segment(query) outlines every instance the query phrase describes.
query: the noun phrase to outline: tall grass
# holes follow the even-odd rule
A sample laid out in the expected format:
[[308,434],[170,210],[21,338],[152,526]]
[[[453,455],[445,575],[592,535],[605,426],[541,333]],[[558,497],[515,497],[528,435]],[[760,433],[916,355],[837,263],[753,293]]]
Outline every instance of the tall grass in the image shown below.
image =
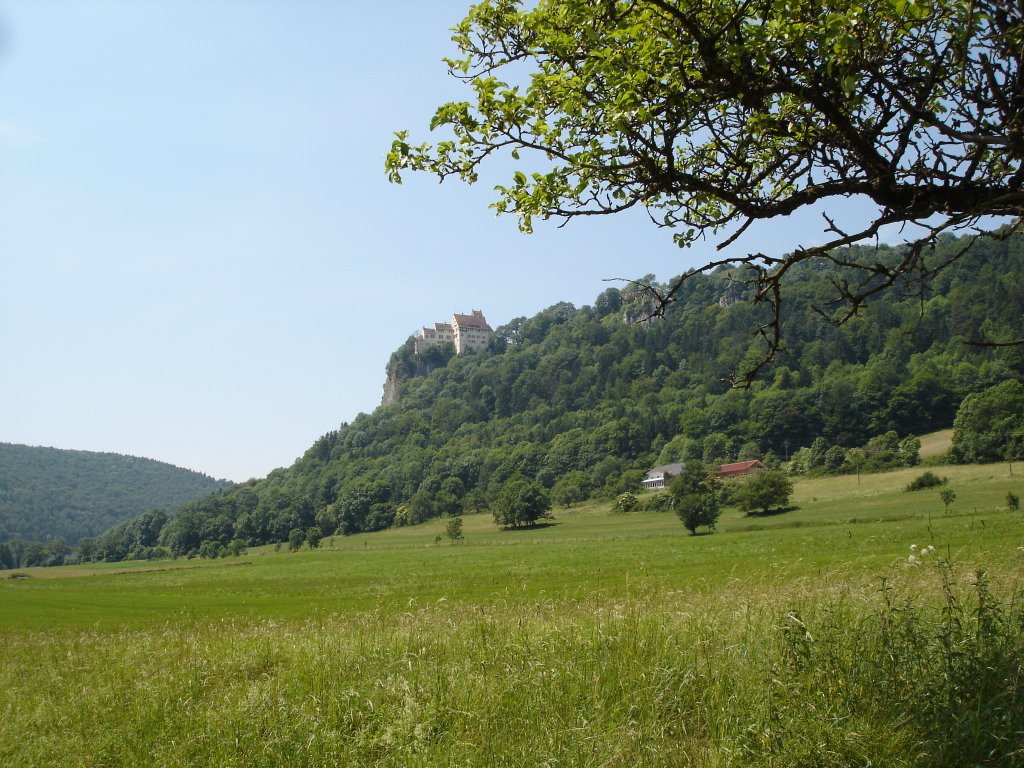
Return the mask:
[[901,766],[1024,765],[1024,614],[1009,570],[992,577],[941,563],[900,567],[854,588],[840,581],[801,580],[747,595],[726,584],[708,594],[646,586],[626,596],[542,599],[480,605],[443,600],[403,612],[368,610],[310,619],[175,623],[135,631],[0,635],[0,765],[187,766],[533,766]]

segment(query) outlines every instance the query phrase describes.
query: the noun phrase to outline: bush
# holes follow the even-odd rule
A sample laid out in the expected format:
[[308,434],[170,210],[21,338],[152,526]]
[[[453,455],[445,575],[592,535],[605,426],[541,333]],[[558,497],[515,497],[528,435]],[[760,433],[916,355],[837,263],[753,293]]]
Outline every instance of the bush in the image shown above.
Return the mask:
[[638,507],[639,511],[649,511],[666,512],[672,510],[672,497],[670,493],[663,492],[649,495],[641,500]]
[[636,508],[639,502],[634,494],[630,492],[625,492],[618,497],[616,501],[616,510],[621,513],[627,513]]
[[1009,491],[1006,496],[1006,505],[1009,510],[1019,510],[1020,505],[1020,501],[1019,496]]
[[228,550],[232,556],[239,556],[246,553],[247,549],[246,543],[240,539],[236,538],[231,540],[227,546],[227,552]]
[[214,559],[221,557],[223,547],[219,542],[211,540],[207,540],[202,542],[199,548],[198,553],[201,558]]
[[931,471],[927,471],[916,478],[907,485],[905,489],[906,493],[945,485],[948,481],[946,477],[940,478]]

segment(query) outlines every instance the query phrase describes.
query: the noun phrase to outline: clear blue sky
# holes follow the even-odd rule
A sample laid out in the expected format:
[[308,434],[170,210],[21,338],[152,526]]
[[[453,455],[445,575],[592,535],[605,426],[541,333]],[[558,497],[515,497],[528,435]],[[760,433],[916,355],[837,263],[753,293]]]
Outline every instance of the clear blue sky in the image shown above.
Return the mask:
[[[290,464],[319,436],[379,404],[387,358],[416,328],[478,307],[494,327],[564,300],[586,305],[608,286],[603,279],[655,273],[662,280],[714,255],[710,246],[682,253],[641,215],[575,222],[562,229],[541,223],[532,237],[519,234],[515,220],[489,211],[494,178],[471,187],[411,177],[402,187],[387,184],[382,162],[395,130],[408,128],[422,138],[435,104],[462,95],[440,58],[452,52],[449,30],[468,8],[467,0],[400,0],[384,3],[320,0],[0,0],[0,441],[146,456],[238,482]],[[749,245],[769,253],[789,250],[797,223],[786,221]]]

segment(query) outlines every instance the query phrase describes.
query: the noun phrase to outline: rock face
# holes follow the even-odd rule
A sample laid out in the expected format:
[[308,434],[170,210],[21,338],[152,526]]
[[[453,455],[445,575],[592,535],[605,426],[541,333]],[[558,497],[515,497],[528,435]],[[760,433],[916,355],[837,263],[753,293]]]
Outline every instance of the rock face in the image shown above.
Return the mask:
[[399,383],[397,378],[393,373],[389,373],[385,380],[381,405],[386,406],[395,400],[397,396]]
[[454,354],[454,347],[449,341],[447,352],[442,345],[430,347],[422,355],[406,351],[404,365],[401,359],[402,350],[396,353],[387,369],[387,374],[383,389],[381,405],[385,406],[395,401],[403,383],[413,378],[427,376],[436,369],[444,367]]

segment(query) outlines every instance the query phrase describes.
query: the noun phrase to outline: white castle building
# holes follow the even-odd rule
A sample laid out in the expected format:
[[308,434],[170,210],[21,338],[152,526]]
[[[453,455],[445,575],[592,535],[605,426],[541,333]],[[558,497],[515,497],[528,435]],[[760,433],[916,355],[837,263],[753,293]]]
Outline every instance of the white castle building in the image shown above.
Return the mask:
[[446,342],[453,342],[457,354],[462,354],[467,351],[477,351],[485,348],[493,330],[480,310],[472,310],[471,314],[453,314],[451,323],[435,323],[433,327],[423,327],[415,336],[415,349],[417,353],[430,346]]

